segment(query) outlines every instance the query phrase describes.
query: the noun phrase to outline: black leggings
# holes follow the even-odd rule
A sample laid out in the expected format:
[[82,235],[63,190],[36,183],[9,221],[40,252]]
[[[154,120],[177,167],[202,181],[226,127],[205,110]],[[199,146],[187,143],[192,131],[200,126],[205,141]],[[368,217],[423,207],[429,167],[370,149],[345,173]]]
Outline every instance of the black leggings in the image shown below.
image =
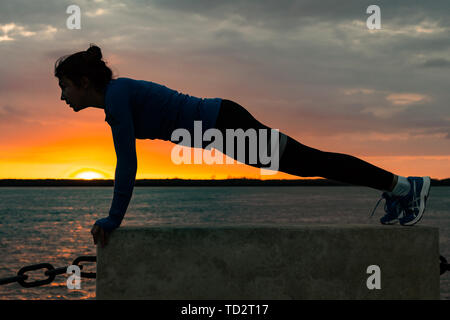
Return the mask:
[[[362,160],[350,155],[322,151],[306,146],[287,136],[287,141],[279,163],[279,171],[298,176],[307,177],[320,177],[354,185],[365,186],[384,191],[390,191],[394,176],[393,174]],[[221,131],[224,138],[226,137],[226,129],[236,129],[240,128],[245,131],[248,129],[272,129],[258,121],[242,106],[230,100],[223,99],[219,112],[215,127]],[[265,167],[259,162],[250,164],[248,154],[248,144],[246,144],[246,156],[245,163],[258,168]],[[229,155],[231,150],[226,150],[226,143],[224,143],[222,153]],[[233,158],[237,160],[236,153],[236,143]]]

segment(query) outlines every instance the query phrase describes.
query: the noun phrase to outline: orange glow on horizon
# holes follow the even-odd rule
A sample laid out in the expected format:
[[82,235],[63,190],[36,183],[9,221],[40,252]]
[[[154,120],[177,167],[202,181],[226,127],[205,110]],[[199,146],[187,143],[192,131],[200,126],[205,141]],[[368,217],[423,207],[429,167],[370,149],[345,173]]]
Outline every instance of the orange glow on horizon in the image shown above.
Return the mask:
[[[2,148],[0,155],[0,179],[115,179],[116,156],[110,127],[104,120],[104,111],[96,108],[74,116],[71,112],[68,118],[47,119],[47,122],[7,123],[2,124],[7,130],[8,135],[0,136],[0,144]],[[304,178],[279,172],[272,175],[261,174],[260,169],[235,162],[235,164],[174,164],[171,159],[171,150],[176,145],[169,141],[136,139],[136,148],[138,163],[137,179],[221,179],[236,178],[259,179],[299,179]],[[435,179],[450,178],[448,167],[450,156],[444,155],[431,155],[403,156],[393,155],[379,156],[361,155],[360,145],[365,141],[376,143],[383,142],[392,143],[390,135],[385,140],[382,135],[368,136],[333,137],[325,140],[321,137],[307,136],[297,137],[291,133],[292,137],[300,142],[321,150],[350,154],[393,173],[404,176],[429,176]],[[378,150],[374,150],[372,154],[377,154]],[[406,136],[401,138],[410,139]],[[305,177],[310,179],[315,177]]]
[[82,169],[78,170],[69,177],[70,178],[87,180],[100,179],[105,179],[105,175],[102,173],[94,169]]

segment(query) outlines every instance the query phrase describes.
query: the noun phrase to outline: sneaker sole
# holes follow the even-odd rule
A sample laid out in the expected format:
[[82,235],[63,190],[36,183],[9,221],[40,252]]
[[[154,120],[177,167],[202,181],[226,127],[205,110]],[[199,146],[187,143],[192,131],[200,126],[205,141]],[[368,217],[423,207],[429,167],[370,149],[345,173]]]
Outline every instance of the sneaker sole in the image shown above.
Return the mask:
[[381,224],[386,225],[394,225],[398,223],[399,223],[399,219],[394,219],[396,220],[392,220],[388,222],[384,222],[384,223],[380,221]]
[[420,203],[419,214],[412,220],[401,225],[407,226],[411,226],[415,224],[421,220],[425,211],[426,202],[428,198],[430,191],[431,181],[430,177],[424,177],[424,180],[420,196]]

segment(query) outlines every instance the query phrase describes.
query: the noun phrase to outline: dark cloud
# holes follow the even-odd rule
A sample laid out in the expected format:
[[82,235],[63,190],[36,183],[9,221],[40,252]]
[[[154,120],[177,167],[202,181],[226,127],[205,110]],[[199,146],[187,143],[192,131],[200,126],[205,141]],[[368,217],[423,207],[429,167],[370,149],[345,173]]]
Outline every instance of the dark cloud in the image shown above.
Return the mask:
[[442,67],[446,68],[450,67],[450,60],[441,58],[436,58],[438,59],[430,59],[423,63],[422,65],[423,67],[434,68],[442,68]]
[[9,124],[15,123],[16,125],[17,123],[26,121],[26,119],[30,117],[31,113],[26,110],[20,107],[6,104],[2,104],[4,105],[0,105],[0,123]]
[[447,139],[449,139],[450,130],[448,121],[440,120],[434,120],[432,121],[428,121],[424,123],[420,123],[417,127],[416,131],[411,131],[410,135],[414,137],[415,136],[434,136],[438,135]]
[[[144,3],[175,11],[188,12],[215,18],[219,20],[232,14],[240,14],[247,23],[280,29],[285,29],[306,24],[323,22],[338,23],[343,21],[356,20],[366,21],[368,15],[365,10],[374,3],[372,0],[349,0],[337,2],[333,0],[304,0],[300,1],[284,0],[237,0],[233,1],[213,0],[165,0],[141,1],[137,0],[134,4]],[[380,0],[375,3],[381,8],[382,21],[398,24],[417,24],[424,20],[429,19],[431,15],[434,21],[440,24],[449,25],[448,16],[450,9],[450,1],[440,0],[430,2],[419,0],[412,1],[396,0]]]
[[[450,139],[448,124],[438,120],[450,117],[448,105],[449,92],[441,83],[449,83],[448,67],[450,62],[446,57],[450,48],[449,28],[450,1],[410,1],[380,0],[375,3],[381,7],[382,30],[370,33],[364,24],[367,18],[366,8],[375,2],[355,0],[337,2],[333,0],[278,1],[274,0],[172,0],[76,1],[82,10],[82,31],[69,31],[65,28],[66,8],[72,3],[53,0],[39,1],[17,0],[0,3],[0,24],[11,22],[25,26],[26,31],[41,30],[43,25],[49,24],[59,28],[54,39],[40,41],[38,38],[17,36],[17,41],[8,44],[0,55],[7,61],[0,66],[0,92],[16,92],[26,87],[28,94],[57,90],[57,83],[51,83],[55,88],[42,85],[36,79],[53,79],[53,66],[57,58],[88,48],[90,42],[97,42],[107,59],[111,53],[122,59],[122,70],[131,71],[127,65],[141,65],[139,72],[149,71],[148,80],[153,80],[151,71],[158,69],[160,75],[185,80],[189,75],[176,73],[178,66],[192,70],[209,70],[217,75],[218,90],[231,92],[234,87],[248,101],[269,99],[286,101],[283,105],[265,104],[265,111],[284,116],[283,123],[295,129],[299,122],[317,135],[332,134],[331,125],[337,134],[368,131],[393,133],[422,126],[425,135],[439,134]],[[420,106],[404,108],[384,119],[364,110],[380,108],[389,112],[390,104],[385,98],[389,93],[420,93],[433,98]],[[362,94],[348,97],[338,92],[342,89],[359,89],[373,90],[375,94]],[[86,11],[94,12],[97,7],[109,10],[107,14],[94,17],[85,15]],[[2,109],[0,116],[15,117],[12,107]],[[38,68],[42,71],[29,74]]]

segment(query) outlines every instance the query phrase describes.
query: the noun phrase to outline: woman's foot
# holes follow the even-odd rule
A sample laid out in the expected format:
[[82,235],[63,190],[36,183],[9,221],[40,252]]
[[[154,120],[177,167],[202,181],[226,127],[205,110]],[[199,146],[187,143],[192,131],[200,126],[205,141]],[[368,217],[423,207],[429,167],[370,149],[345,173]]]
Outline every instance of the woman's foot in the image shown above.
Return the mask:
[[416,224],[422,217],[426,207],[426,202],[428,198],[430,190],[431,182],[430,177],[408,177],[408,181],[411,183],[411,188],[408,194],[399,198],[400,202],[405,212],[404,216],[399,219],[400,224],[403,225],[408,226]]
[[400,201],[400,198],[391,194],[387,192],[383,192],[382,197],[377,203],[375,207],[372,212],[371,217],[373,215],[380,202],[384,199],[387,200],[385,204],[384,209],[386,213],[383,217],[380,218],[380,223],[387,225],[392,225],[398,223],[399,219],[402,215],[404,210]]
[[426,207],[426,202],[428,198],[430,190],[431,181],[430,177],[409,177],[402,182],[406,185],[402,188],[396,189],[396,192],[401,192],[399,195],[391,192],[383,192],[382,197],[377,203],[371,215],[373,215],[379,203],[384,199],[386,200],[384,208],[386,213],[380,220],[381,224],[390,225],[400,222],[401,225],[408,226],[416,224],[422,217]]

